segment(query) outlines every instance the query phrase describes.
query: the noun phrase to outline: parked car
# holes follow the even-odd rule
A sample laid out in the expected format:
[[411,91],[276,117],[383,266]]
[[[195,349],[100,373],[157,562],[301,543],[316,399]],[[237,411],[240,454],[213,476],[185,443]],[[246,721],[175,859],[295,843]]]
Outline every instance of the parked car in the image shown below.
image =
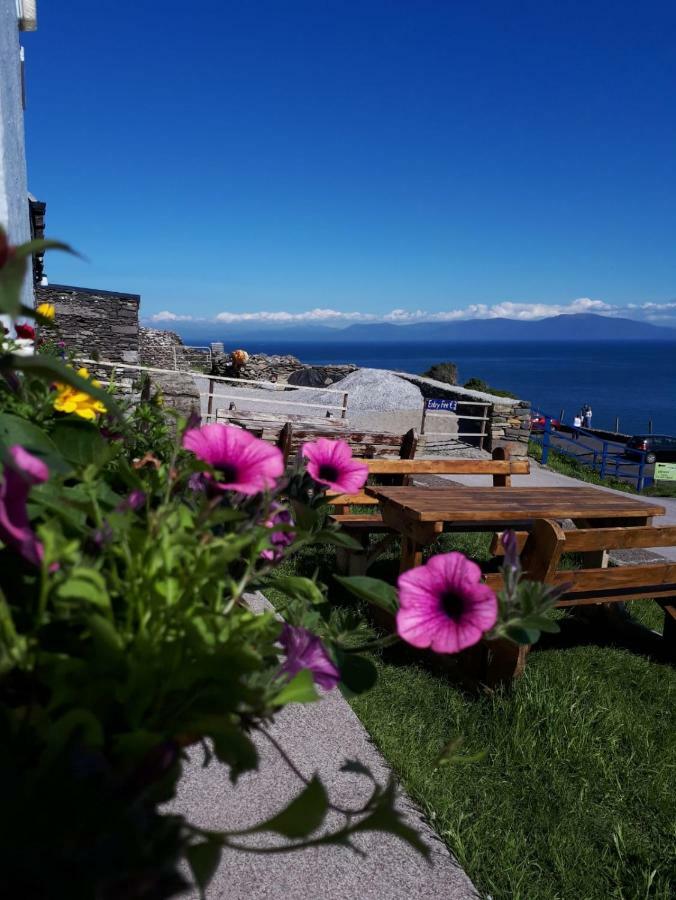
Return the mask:
[[644,457],[646,463],[651,464],[657,462],[676,462],[676,437],[665,435],[651,435],[635,435],[631,437],[625,448],[624,455],[630,458],[639,460]]
[[[534,412],[531,416],[531,431],[536,433],[540,432],[544,432],[546,416],[540,413]],[[560,421],[552,417],[551,422],[551,430],[554,431],[560,429],[561,425]]]

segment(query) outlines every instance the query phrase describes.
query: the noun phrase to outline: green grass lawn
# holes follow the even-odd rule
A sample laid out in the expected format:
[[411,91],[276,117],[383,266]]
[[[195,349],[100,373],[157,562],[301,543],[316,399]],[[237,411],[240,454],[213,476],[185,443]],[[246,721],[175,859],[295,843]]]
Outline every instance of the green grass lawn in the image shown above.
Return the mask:
[[[553,646],[531,652],[525,676],[510,690],[470,695],[420,665],[412,649],[392,649],[375,658],[380,680],[372,690],[351,700],[354,709],[403,783],[483,895],[498,900],[591,900],[672,898],[676,876],[676,673],[672,668],[626,650],[591,645]],[[308,573],[319,565],[320,575],[328,584],[335,568],[330,549],[300,556],[294,567]],[[487,538],[473,534],[442,537],[443,549],[454,547],[477,557],[486,556]],[[437,764],[441,749],[456,737],[463,737],[461,755],[485,754],[481,759],[464,763]],[[658,627],[662,616],[652,603],[632,605],[649,627]],[[394,560],[391,556],[373,574],[393,576]],[[337,616],[347,600],[336,591]]]

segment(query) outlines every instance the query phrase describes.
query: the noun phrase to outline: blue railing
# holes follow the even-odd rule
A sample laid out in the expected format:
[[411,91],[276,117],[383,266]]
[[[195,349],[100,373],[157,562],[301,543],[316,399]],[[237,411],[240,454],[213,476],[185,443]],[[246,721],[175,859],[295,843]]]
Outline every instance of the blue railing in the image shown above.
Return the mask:
[[[646,474],[646,452],[635,450],[636,459],[629,460],[624,454],[627,445],[620,442],[607,440],[599,437],[592,431],[584,428],[570,428],[564,425],[565,431],[552,429],[552,417],[545,415],[543,432],[531,432],[531,439],[542,447],[542,464],[546,466],[549,456],[550,450],[573,459],[597,472],[601,478],[614,477],[630,482],[635,482],[638,491],[652,483],[653,478]],[[593,438],[594,444],[582,442]],[[626,472],[628,468],[636,469],[632,472]],[[551,439],[555,433],[556,443]]]

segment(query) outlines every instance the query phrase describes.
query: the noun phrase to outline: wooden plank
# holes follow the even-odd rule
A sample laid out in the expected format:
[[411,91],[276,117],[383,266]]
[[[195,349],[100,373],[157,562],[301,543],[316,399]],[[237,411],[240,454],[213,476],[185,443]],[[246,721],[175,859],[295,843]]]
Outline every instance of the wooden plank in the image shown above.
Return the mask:
[[576,552],[580,551],[639,548],[664,547],[676,546],[676,526],[666,527],[657,527],[649,526],[632,528],[620,527],[611,527],[592,529],[575,530],[566,532],[564,552]]
[[365,492],[365,491],[349,494],[346,493],[342,494],[327,492],[326,497],[332,505],[378,505],[379,501]]
[[511,488],[507,490],[497,490],[492,487],[466,487],[454,486],[452,490],[433,488],[401,487],[374,487],[366,487],[366,492],[383,502],[394,504],[408,516],[422,522],[454,522],[524,522],[542,518],[603,519],[637,519],[636,524],[642,524],[649,516],[665,514],[664,507],[654,503],[613,494],[592,488],[575,487],[541,488]]
[[529,474],[530,468],[527,460],[502,461],[498,460],[456,458],[458,459],[441,459],[437,460],[427,459],[374,460],[368,459],[363,460],[369,468],[370,474],[435,474],[442,475],[479,474],[507,476],[511,474]]
[[659,563],[650,565],[576,570],[567,570],[556,572],[548,582],[557,585],[567,585],[566,597],[572,594],[599,591],[617,591],[624,588],[637,589],[646,596],[648,591],[658,591],[664,593],[670,590],[676,595],[676,563]]

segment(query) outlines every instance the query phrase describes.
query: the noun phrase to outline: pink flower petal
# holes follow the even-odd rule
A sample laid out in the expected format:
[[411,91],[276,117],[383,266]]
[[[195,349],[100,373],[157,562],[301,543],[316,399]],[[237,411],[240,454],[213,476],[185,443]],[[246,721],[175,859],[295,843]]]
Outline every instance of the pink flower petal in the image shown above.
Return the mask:
[[368,467],[361,461],[353,459],[351,449],[345,441],[331,441],[321,437],[317,441],[303,445],[301,453],[307,459],[307,471],[315,481],[335,491],[350,493],[359,491],[365,485],[368,475]]
[[[398,635],[414,646],[444,653],[455,653],[474,644],[494,625],[497,618],[497,600],[493,591],[486,585],[480,583],[481,572],[476,564],[459,553],[454,552],[433,557],[425,564],[402,574],[398,582],[400,607],[396,617]],[[458,606],[449,612],[448,597]]]
[[255,494],[274,487],[277,479],[283,475],[284,469],[283,455],[279,449],[266,443],[244,430],[216,423],[185,431],[183,439],[183,447],[193,452],[196,456],[223,473],[226,477],[216,482],[216,486],[222,490],[231,490],[250,495]]

